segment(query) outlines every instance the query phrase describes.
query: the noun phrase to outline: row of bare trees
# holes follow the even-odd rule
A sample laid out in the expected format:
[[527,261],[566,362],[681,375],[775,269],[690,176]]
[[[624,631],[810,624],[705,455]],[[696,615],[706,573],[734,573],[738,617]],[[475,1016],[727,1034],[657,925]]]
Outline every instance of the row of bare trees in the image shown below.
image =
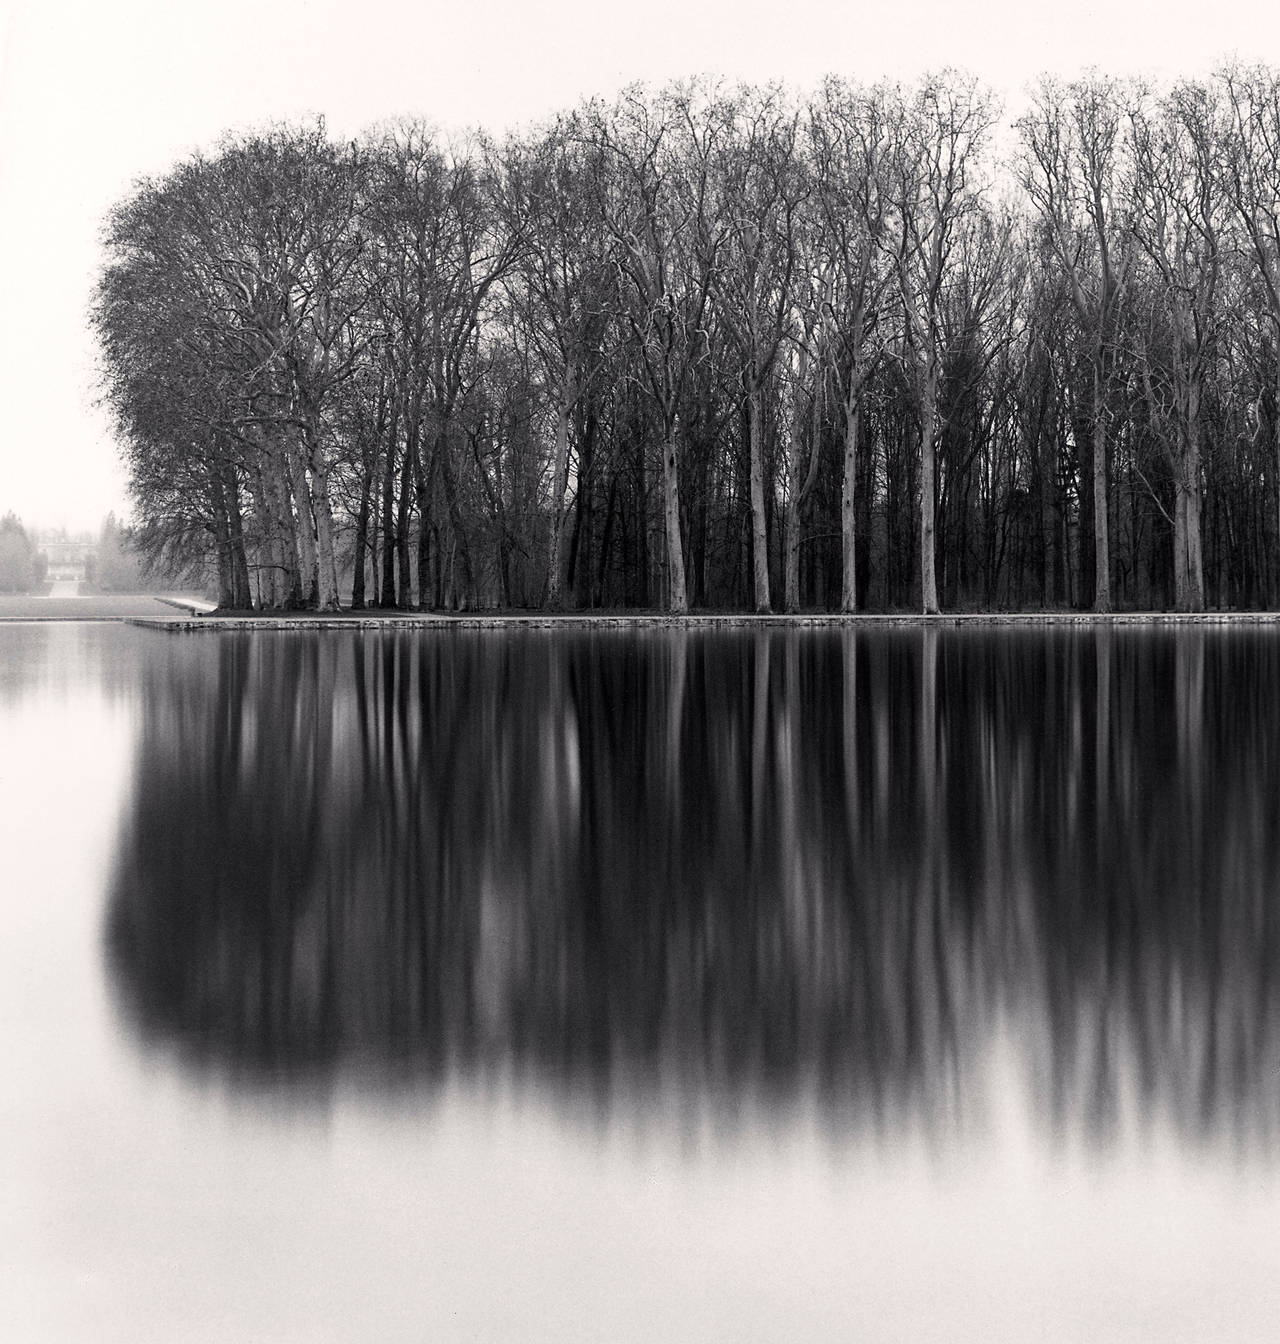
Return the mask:
[[612,606],[776,608],[981,606],[1256,606],[1280,601],[1280,71],[1235,66],[1210,79],[1157,89],[1100,74],[1040,83],[1012,126],[973,78],[951,71],[906,88],[830,79],[805,100],[784,89],[693,83],[588,103],[521,137],[448,139],[417,123],[394,123],[343,145],[318,125],[279,127],[236,138],[136,187],[110,216],[95,310],[105,383],[131,469],[139,546],[154,559],[215,561],[224,606]]

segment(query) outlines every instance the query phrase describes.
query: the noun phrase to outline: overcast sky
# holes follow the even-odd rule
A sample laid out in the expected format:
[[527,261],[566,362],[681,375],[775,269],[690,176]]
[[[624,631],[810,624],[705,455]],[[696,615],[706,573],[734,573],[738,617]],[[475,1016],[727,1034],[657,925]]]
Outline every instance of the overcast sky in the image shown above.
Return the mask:
[[0,0],[0,513],[15,510],[29,525],[95,529],[108,510],[128,511],[125,481],[107,421],[93,409],[94,352],[86,330],[85,310],[100,260],[96,237],[104,213],[138,175],[161,171],[191,149],[210,146],[225,129],[323,112],[335,133],[352,134],[385,117],[416,112],[445,127],[479,124],[501,131],[637,79],[657,80],[703,72],[811,86],[828,70],[862,78],[907,77],[948,64],[969,67],[1015,102],[1028,81],[1044,69],[1071,75],[1090,64],[1120,73],[1203,74],[1229,54],[1280,64],[1280,8],[1252,1],[1090,4],[1069,0],[1042,8],[1025,0],[933,0],[869,5],[823,0],[760,3],[756,0],[554,0],[545,4],[515,0],[346,0]]

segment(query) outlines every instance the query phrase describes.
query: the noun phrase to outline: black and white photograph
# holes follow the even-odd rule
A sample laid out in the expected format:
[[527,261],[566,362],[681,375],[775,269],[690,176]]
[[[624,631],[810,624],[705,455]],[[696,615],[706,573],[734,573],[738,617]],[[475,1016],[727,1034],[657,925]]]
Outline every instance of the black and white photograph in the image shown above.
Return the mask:
[[1280,10],[1261,3],[921,0],[897,6],[744,1],[0,0],[0,1342],[46,1344],[1258,1344],[1280,1339]]

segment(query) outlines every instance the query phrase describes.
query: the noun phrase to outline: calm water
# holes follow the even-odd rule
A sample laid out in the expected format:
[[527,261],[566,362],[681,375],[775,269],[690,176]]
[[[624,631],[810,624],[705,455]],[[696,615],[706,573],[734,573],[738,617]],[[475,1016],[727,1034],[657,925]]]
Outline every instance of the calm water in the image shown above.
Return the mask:
[[1280,1294],[1280,638],[1268,631],[627,633],[162,635],[121,626],[0,626],[0,1038],[9,1082],[0,1105],[0,1337],[7,1341],[289,1341],[1260,1340],[1273,1338]]

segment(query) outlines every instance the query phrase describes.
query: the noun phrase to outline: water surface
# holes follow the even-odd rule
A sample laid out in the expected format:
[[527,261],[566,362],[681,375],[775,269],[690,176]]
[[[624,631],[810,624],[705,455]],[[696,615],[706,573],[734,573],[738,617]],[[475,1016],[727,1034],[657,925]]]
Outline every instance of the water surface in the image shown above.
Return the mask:
[[225,633],[176,638],[118,626],[0,628],[0,836],[6,861],[0,1023],[13,1084],[4,1112],[3,1338],[41,1340],[1268,1339],[1279,1295],[1280,957],[1280,644],[1269,630]]

